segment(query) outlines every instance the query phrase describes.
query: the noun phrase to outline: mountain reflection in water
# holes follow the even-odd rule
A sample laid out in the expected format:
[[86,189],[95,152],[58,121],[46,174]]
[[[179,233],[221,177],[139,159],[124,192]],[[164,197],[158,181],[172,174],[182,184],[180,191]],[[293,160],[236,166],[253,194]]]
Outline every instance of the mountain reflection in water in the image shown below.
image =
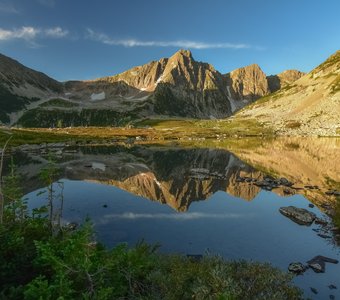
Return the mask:
[[[57,149],[56,154],[61,171],[60,178],[64,186],[63,222],[82,222],[87,215],[94,223],[98,239],[110,247],[121,242],[132,244],[144,239],[149,243],[161,243],[161,251],[197,254],[208,252],[232,259],[248,259],[269,262],[285,271],[292,261],[305,262],[317,255],[328,256],[340,260],[339,249],[333,239],[322,238],[317,234],[322,232],[320,225],[300,226],[278,212],[280,207],[292,205],[310,210],[330,224],[332,220],[324,214],[336,209],[336,196],[325,194],[331,190],[339,190],[339,139],[306,139],[286,138],[271,141],[256,139],[242,139],[234,141],[217,141],[210,145],[187,146],[183,148],[166,146],[104,146]],[[25,191],[31,208],[45,204],[46,195],[36,195],[45,188],[38,178],[39,171],[47,162],[47,156],[37,151],[17,152],[15,160],[20,172],[25,174]],[[297,285],[304,289],[306,297],[314,298],[309,287],[317,288],[320,298],[328,299],[330,294],[340,297],[339,265],[329,264],[325,274],[317,274],[310,270],[294,279]],[[292,186],[279,185],[270,191],[263,190],[255,183],[271,179],[277,179],[283,177],[294,184]],[[333,283],[338,289],[330,292],[327,287]]]
[[[285,177],[294,184],[293,188],[280,186],[272,190],[279,195],[302,194],[313,203],[320,205],[325,203],[334,205],[335,197],[327,196],[325,192],[333,189],[338,190],[340,185],[340,170],[336,162],[340,160],[339,139],[285,138],[269,142],[265,140],[251,147],[247,144],[247,140],[240,140],[238,144],[233,143],[224,145],[235,155],[225,149],[209,148],[188,148],[150,147],[136,146],[129,148],[118,146],[107,147],[103,146],[79,148],[75,153],[64,153],[59,159],[59,165],[62,171],[59,177],[74,180],[82,180],[111,185],[148,199],[166,204],[178,211],[182,212],[187,211],[189,206],[192,202],[206,199],[218,191],[224,191],[231,195],[249,201],[255,198],[261,189],[253,182],[240,181],[239,178],[252,178],[259,181],[268,176],[275,178]],[[46,164],[48,158],[37,153],[24,153],[27,164],[20,166],[20,171],[26,175],[27,179],[26,192],[42,187],[37,175],[40,168]]]

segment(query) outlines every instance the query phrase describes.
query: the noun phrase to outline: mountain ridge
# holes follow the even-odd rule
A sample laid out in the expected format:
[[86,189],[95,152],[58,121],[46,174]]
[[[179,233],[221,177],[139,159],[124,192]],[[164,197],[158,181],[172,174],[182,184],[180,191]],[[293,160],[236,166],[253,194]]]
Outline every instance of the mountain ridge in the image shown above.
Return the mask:
[[339,118],[340,112],[340,51],[337,51],[324,62],[308,73],[297,80],[274,93],[267,96],[252,104],[238,112],[235,116],[240,122],[250,118],[252,119],[261,118],[262,122],[274,129],[277,135],[308,135],[335,136],[339,134],[340,124]]
[[[279,89],[283,89],[299,80],[306,74],[296,70],[288,70],[276,75],[267,76],[256,63],[232,71],[223,75],[210,64],[196,61],[189,50],[179,50],[170,57],[165,58],[132,68],[119,74],[85,81],[69,81],[62,83],[55,80],[40,72],[27,68],[27,72],[16,74],[16,70],[26,68],[16,61],[4,56],[0,56],[0,89],[5,92],[5,96],[0,96],[1,103],[6,95],[14,96],[19,104],[14,109],[8,110],[0,105],[0,119],[5,123],[16,124],[27,127],[54,127],[58,124],[64,126],[93,126],[118,125],[126,123],[133,119],[148,117],[153,115],[185,117],[203,119],[225,118],[260,98],[268,96]],[[30,74],[29,79],[21,75],[26,73]],[[98,122],[101,113],[106,117]],[[14,88],[15,84],[19,86]]]

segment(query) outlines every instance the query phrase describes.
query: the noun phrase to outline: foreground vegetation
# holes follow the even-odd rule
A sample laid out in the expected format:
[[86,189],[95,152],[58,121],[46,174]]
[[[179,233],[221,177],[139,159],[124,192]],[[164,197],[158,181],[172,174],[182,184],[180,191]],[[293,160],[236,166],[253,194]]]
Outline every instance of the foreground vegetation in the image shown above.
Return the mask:
[[21,178],[16,174],[13,164],[9,175],[4,178],[3,192],[0,228],[0,299],[7,299],[208,299],[299,299],[302,292],[291,284],[291,276],[267,264],[241,261],[226,261],[219,257],[207,256],[200,259],[176,255],[165,255],[157,252],[157,248],[141,243],[131,248],[124,244],[108,249],[96,241],[90,222],[86,221],[79,229],[63,225],[55,201],[64,201],[55,195],[53,186],[58,174],[57,166],[52,161],[42,170],[40,176],[47,187],[46,192],[47,206],[29,212],[20,187]]

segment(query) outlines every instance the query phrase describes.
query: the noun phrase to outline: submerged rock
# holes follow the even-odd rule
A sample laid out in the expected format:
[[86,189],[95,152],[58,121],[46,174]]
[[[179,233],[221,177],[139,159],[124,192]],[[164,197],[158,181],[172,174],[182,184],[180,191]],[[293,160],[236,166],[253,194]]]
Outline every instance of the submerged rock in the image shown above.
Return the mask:
[[319,233],[318,236],[325,239],[329,239],[333,237],[330,236],[325,234]]
[[289,218],[296,223],[302,225],[311,225],[316,218],[315,214],[305,209],[292,206],[287,206],[289,207],[282,207],[279,209],[280,213]]

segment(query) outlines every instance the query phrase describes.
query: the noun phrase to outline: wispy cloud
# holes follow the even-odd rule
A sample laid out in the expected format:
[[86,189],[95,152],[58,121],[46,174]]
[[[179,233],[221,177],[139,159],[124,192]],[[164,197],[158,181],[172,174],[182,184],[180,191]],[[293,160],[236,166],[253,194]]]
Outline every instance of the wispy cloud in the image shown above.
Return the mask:
[[208,43],[196,41],[185,40],[163,41],[144,41],[136,39],[114,39],[103,33],[96,32],[91,29],[87,29],[86,37],[89,39],[100,42],[104,44],[116,46],[133,47],[174,47],[178,48],[201,49],[237,49],[241,49],[254,48],[251,46],[246,44],[230,43]]
[[53,28],[45,29],[44,33],[45,33],[46,36],[56,38],[62,38],[68,35],[69,33],[69,31],[67,30],[65,30],[60,27],[57,27]]
[[0,12],[4,13],[13,14],[17,14],[21,13],[17,9],[12,3],[4,2],[0,2]]
[[1,28],[0,29],[0,40],[4,41],[8,40],[17,39],[32,40],[36,38],[36,37],[40,32],[40,30],[33,27],[23,27],[16,29],[8,30]]
[[62,38],[68,35],[69,33],[68,31],[63,29],[60,27],[48,28],[44,29],[28,26],[26,27],[24,26],[20,28],[8,29],[6,29],[0,28],[0,41],[7,41],[11,40],[20,39],[24,40],[28,42],[34,42],[36,39],[41,38]]
[[178,213],[174,214],[158,213],[153,214],[149,213],[139,213],[127,212],[120,214],[108,214],[103,217],[102,222],[108,222],[104,220],[113,219],[124,219],[128,220],[143,219],[167,219],[184,221],[198,219],[230,219],[247,218],[251,217],[251,214],[235,214],[229,213],[225,214],[203,213],[198,212],[186,213]]

